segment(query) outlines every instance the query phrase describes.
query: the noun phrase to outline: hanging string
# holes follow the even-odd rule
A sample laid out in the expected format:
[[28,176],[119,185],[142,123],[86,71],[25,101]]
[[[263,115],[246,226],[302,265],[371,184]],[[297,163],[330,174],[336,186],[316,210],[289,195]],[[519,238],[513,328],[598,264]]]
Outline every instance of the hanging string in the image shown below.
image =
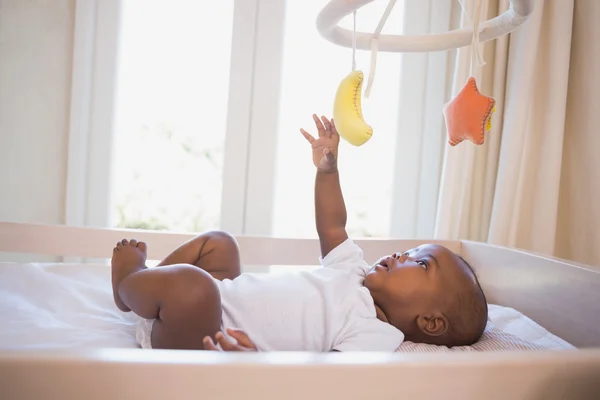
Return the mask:
[[480,17],[481,12],[482,0],[475,0],[475,8],[472,21],[469,16],[464,0],[458,0],[461,6],[461,8],[467,21],[467,24],[472,25],[473,32],[471,46],[470,76],[473,76],[476,65],[481,66],[486,65],[483,56],[483,49],[479,42],[479,27],[481,16]]
[[352,47],[352,70],[353,72],[356,68],[356,55],[355,57],[356,51],[356,9],[353,13],[353,26]]
[[369,73],[364,95],[367,99],[370,95],[371,88],[374,80],[375,74],[377,57],[378,47],[378,39],[371,39],[371,57]]
[[371,60],[369,74],[365,91],[365,97],[368,98],[370,94],[371,88],[374,80],[376,67],[376,63],[378,48],[378,39],[385,24],[397,0],[390,0],[371,38],[370,46],[371,52]]
[[473,35],[471,57],[471,73],[473,74],[475,68],[475,64],[482,67],[485,63],[483,59],[483,46],[480,46],[479,35],[479,28],[482,0],[476,0],[475,13],[473,19]]

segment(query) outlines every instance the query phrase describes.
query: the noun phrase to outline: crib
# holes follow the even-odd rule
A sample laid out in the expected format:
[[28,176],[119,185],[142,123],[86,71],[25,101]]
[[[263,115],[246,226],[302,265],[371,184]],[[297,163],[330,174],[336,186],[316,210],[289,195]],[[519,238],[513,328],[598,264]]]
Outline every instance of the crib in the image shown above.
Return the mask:
[[[233,353],[151,350],[120,346],[48,347],[44,345],[44,331],[28,333],[41,337],[38,344],[27,347],[17,347],[0,344],[0,399],[45,399],[196,398],[327,399],[331,398],[360,399],[370,398],[387,399],[415,398],[424,399],[600,399],[600,269],[538,254],[469,241],[446,241],[379,239],[355,240],[364,250],[366,260],[372,262],[380,256],[425,243],[439,243],[462,255],[474,268],[490,303],[518,310],[554,335],[575,346],[576,350],[507,351],[420,353]],[[157,260],[194,235],[181,233],[9,223],[0,223],[0,252],[35,254],[62,257],[54,266],[69,266],[69,271],[86,268],[81,259],[105,260],[118,239],[134,237],[149,244],[148,260]],[[303,239],[238,236],[243,265],[317,265],[319,248],[317,239]],[[31,270],[32,266],[26,263],[1,263],[10,271]],[[4,323],[19,322],[18,314],[12,304],[2,312],[13,315]],[[110,276],[107,265],[94,267],[104,276]],[[35,288],[35,275],[21,278]],[[99,285],[90,282],[86,290],[91,294]],[[11,328],[0,327],[0,342],[6,343],[2,334]],[[0,271],[0,281],[11,278]],[[108,304],[111,298],[104,296],[101,304]],[[109,293],[111,289],[102,287],[102,293]]]

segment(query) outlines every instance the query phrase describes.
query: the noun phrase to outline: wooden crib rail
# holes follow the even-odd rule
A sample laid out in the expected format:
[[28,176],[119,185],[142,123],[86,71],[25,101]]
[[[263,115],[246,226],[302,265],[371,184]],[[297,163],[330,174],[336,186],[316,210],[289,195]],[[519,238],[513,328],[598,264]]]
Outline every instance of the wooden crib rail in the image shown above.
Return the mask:
[[[6,252],[61,256],[69,256],[89,258],[109,258],[116,242],[124,238],[135,238],[148,244],[149,248],[148,259],[153,260],[160,260],[182,243],[194,237],[194,233],[181,233],[160,231],[84,227],[75,227],[60,225],[27,224],[4,222],[0,222],[0,251]],[[249,265],[318,265],[318,258],[320,254],[318,240],[311,238],[284,238],[249,236],[236,236],[240,249],[243,263]],[[423,243],[438,243],[447,247],[456,252],[460,252],[461,246],[459,241],[408,240],[388,239],[367,239],[356,239],[365,254],[365,259],[371,262],[384,255],[417,246]]]
[[[569,352],[548,352],[404,354],[400,353],[245,353],[224,353],[175,350],[99,349],[61,351],[0,352],[0,399],[60,399],[83,398],[87,400],[176,398],[181,399],[337,399],[417,399],[424,400],[445,398],[460,399],[489,399],[534,400],[567,399],[572,400],[597,399],[599,391],[600,350]],[[30,383],[34,376],[35,384]]]

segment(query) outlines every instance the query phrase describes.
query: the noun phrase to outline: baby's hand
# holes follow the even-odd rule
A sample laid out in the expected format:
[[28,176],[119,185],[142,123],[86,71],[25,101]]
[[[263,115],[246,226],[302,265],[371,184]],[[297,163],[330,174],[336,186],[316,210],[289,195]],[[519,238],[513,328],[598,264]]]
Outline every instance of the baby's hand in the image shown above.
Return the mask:
[[[253,342],[250,340],[246,333],[240,330],[231,329],[227,329],[227,333],[237,341],[237,345],[225,337],[222,332],[217,332],[215,336],[216,340],[221,346],[222,351],[257,351],[257,349]],[[205,350],[210,350],[219,351],[212,339],[207,335],[203,340]]]
[[316,139],[304,129],[299,129],[308,142],[311,144],[313,152],[313,162],[319,171],[328,173],[337,171],[337,159],[340,137],[337,131],[333,120],[329,121],[326,117],[322,116],[322,121],[313,113],[313,117],[318,133],[318,138]]

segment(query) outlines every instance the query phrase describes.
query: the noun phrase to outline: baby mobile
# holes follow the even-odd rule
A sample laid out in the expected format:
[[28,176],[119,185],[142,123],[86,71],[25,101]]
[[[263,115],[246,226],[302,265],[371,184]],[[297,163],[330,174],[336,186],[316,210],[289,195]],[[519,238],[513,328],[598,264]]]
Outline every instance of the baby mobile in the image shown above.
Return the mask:
[[[386,41],[380,40],[381,32],[397,0],[390,0],[373,34],[356,33],[356,9],[375,0],[332,0],[321,12],[317,19],[317,27],[323,37],[335,43],[348,47],[346,30],[335,26],[343,17],[351,12],[353,16],[353,28],[351,37],[352,57],[352,70],[340,83],[335,95],[333,115],[338,132],[343,139],[355,146],[361,146],[373,136],[373,128],[363,119],[361,97],[364,78],[363,72],[357,69],[355,57],[358,35],[361,41],[361,48],[366,49],[368,43],[371,53],[370,69],[364,96],[369,97],[375,74],[377,52],[382,42],[386,51],[436,51],[462,47],[470,43],[471,47],[470,76],[462,89],[444,106],[443,111],[449,145],[455,146],[465,140],[469,140],[478,146],[484,143],[484,134],[491,129],[491,117],[495,109],[495,99],[484,95],[478,89],[474,73],[475,65],[484,65],[479,43],[506,34],[520,26],[526,19],[533,9],[533,0],[510,0],[510,8],[495,18],[480,24],[480,16],[482,0],[475,0],[476,4],[472,21],[472,33],[465,30],[448,32],[444,34],[422,36],[417,38],[398,35],[386,35]],[[458,0],[466,16],[465,0]]]

